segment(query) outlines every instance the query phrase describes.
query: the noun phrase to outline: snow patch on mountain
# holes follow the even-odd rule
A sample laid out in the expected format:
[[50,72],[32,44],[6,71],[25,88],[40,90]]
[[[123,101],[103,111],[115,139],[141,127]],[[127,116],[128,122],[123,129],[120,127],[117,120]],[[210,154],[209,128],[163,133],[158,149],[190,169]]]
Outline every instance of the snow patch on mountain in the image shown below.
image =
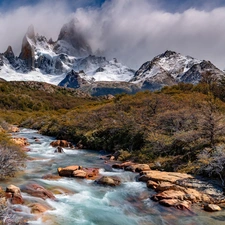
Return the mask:
[[5,64],[1,67],[0,68],[0,78],[2,78],[6,80],[7,81],[35,81],[44,82],[56,85],[58,85],[59,82],[65,78],[66,74],[57,75],[45,74],[41,73],[38,69],[33,71],[27,72],[29,73],[24,73],[19,71],[15,71],[12,67],[6,64]]
[[175,81],[179,82],[182,74],[185,74],[193,65],[201,63],[203,61],[191,57],[189,56],[184,56],[179,53],[178,53],[171,51],[166,51],[166,52],[157,56],[152,60],[147,62],[143,64],[140,68],[135,74],[134,78],[130,80],[134,83],[141,83],[147,80],[152,79],[161,81],[162,79],[161,77],[169,74]]

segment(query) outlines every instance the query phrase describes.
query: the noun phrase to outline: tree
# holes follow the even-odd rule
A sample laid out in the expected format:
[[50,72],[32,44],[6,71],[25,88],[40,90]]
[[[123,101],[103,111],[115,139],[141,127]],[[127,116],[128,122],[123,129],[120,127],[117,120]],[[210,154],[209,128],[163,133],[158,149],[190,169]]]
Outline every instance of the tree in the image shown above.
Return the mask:
[[200,122],[202,137],[208,140],[209,145],[213,148],[215,147],[215,143],[218,137],[224,134],[225,134],[225,127],[224,123],[225,119],[224,115],[223,115],[219,112],[218,107],[215,101],[216,101],[213,97],[209,97],[209,100],[203,105],[202,110],[203,116],[201,122]]
[[20,151],[19,147],[15,146],[4,146],[0,145],[0,178],[2,179],[8,177],[14,176],[16,172],[24,167],[24,154]]
[[216,75],[211,72],[211,71],[207,71],[202,74],[202,78],[201,83],[203,83],[207,84],[208,88],[209,91],[212,92],[216,83],[217,83],[218,79],[218,77],[214,76]]

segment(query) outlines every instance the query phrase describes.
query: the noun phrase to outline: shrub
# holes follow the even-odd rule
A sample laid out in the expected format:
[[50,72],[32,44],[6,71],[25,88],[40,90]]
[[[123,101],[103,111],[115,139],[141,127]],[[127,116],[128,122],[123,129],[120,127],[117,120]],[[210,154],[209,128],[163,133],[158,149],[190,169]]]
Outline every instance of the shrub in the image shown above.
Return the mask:
[[6,133],[1,133],[0,138],[0,179],[3,179],[7,177],[11,177],[15,175],[16,172],[20,170],[24,167],[24,163],[26,156],[24,152],[22,151],[20,147],[12,143]]

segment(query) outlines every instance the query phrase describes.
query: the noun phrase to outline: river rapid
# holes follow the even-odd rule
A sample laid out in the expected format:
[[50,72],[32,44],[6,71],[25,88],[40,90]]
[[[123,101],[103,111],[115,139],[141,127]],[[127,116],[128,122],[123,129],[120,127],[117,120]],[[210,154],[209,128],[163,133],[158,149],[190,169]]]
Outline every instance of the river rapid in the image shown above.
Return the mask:
[[[52,210],[45,212],[43,216],[37,219],[31,215],[29,207],[22,206],[22,212],[18,212],[18,216],[28,218],[28,224],[47,225],[220,225],[225,224],[225,212],[208,213],[203,211],[197,206],[192,206],[191,211],[183,211],[173,208],[163,207],[148,198],[156,192],[148,189],[145,183],[135,181],[135,173],[118,170],[111,170],[103,161],[99,159],[100,153],[95,151],[87,150],[74,150],[64,149],[65,154],[54,153],[55,148],[51,147],[50,143],[54,138],[38,134],[36,130],[23,129],[14,136],[24,137],[27,138],[30,144],[29,149],[28,156],[33,159],[27,161],[25,171],[17,177],[10,180],[6,183],[2,183],[1,186],[5,187],[11,183],[20,187],[29,182],[34,182],[39,184],[53,192],[57,200],[55,201],[49,199],[45,201],[38,198],[32,197],[25,193],[22,193],[23,199],[48,205]],[[109,176],[115,175],[121,178],[122,184],[117,187],[106,187],[98,185],[93,181],[73,178],[62,178],[58,180],[47,180],[41,178],[47,174],[57,174],[57,168],[69,166],[70,165],[80,165],[84,167],[93,167],[100,168],[100,174]],[[35,141],[34,137],[38,139],[40,141]]]

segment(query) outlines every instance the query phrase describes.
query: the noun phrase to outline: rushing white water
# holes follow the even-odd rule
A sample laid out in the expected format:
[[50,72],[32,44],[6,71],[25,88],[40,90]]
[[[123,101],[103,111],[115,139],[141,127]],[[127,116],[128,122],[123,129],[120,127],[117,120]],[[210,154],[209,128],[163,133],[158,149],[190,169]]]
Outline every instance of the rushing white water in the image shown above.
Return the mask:
[[[41,135],[34,130],[22,129],[18,135],[27,138],[30,143],[28,155],[35,159],[28,161],[25,173],[17,178],[10,180],[11,183],[20,186],[32,181],[39,184],[53,192],[56,197],[56,201],[50,200],[43,200],[39,198],[29,196],[28,194],[22,193],[24,199],[31,202],[38,202],[44,205],[48,205],[51,209],[44,214],[41,219],[36,219],[31,215],[28,207],[22,205],[20,216],[28,218],[29,224],[40,225],[135,225],[219,225],[225,224],[225,213],[215,213],[211,214],[203,212],[198,209],[192,210],[196,213],[191,213],[187,211],[182,211],[172,208],[166,208],[148,199],[154,192],[146,188],[146,184],[141,182],[136,182],[134,177],[138,174],[117,170],[107,171],[108,167],[99,158],[99,152],[88,150],[74,150],[64,149],[64,154],[54,153],[55,148],[49,145],[53,138]],[[84,167],[95,167],[100,168],[100,174],[110,176],[115,175],[120,177],[123,183],[117,187],[108,187],[96,185],[94,181],[72,178],[62,178],[58,180],[46,180],[41,177],[47,174],[57,174],[57,167],[64,167],[70,165],[81,165]]]

